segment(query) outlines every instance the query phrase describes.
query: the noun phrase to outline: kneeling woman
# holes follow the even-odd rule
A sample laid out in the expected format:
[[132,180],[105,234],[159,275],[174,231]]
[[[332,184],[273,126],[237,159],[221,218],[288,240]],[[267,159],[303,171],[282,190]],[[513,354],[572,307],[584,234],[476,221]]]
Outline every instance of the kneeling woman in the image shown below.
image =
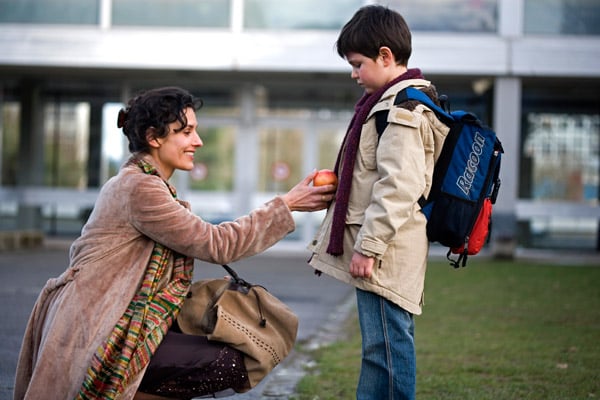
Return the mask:
[[159,395],[171,398],[191,398],[244,384],[244,371],[232,367],[222,388],[210,381],[203,385],[183,384],[185,379],[172,379],[178,376],[176,367],[167,377],[156,373],[151,361],[162,345],[183,348],[188,359],[180,359],[182,366],[203,365],[203,358],[210,360],[218,357],[232,365],[242,356],[233,350],[227,351],[211,348],[198,337],[191,338],[180,335],[174,322],[191,283],[194,258],[221,265],[262,252],[295,229],[291,211],[312,211],[325,209],[336,188],[331,186],[314,187],[310,184],[315,174],[310,174],[288,192],[234,221],[212,225],[191,212],[188,203],[178,199],[175,190],[168,181],[176,169],[190,171],[194,164],[194,154],[203,144],[197,132],[196,112],[202,104],[186,91],[175,86],[146,91],[131,100],[119,114],[118,123],[128,140],[131,156],[118,173],[103,186],[91,215],[70,250],[70,265],[62,275],[47,282],[34,307],[24,337],[17,369],[14,399],[112,399],[155,398]]

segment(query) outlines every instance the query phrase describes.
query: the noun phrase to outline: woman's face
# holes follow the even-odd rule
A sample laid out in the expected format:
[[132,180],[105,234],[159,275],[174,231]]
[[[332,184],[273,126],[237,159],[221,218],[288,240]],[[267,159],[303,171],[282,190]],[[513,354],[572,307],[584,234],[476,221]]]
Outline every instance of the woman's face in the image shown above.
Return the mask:
[[171,177],[175,169],[186,170],[191,170],[194,165],[194,154],[197,148],[202,147],[203,143],[196,131],[197,127],[197,122],[195,112],[193,108],[185,108],[185,116],[187,120],[187,125],[181,129],[181,124],[177,121],[170,124],[167,136],[162,138],[156,138],[149,140],[150,148],[150,153],[158,163],[161,171],[167,180]]

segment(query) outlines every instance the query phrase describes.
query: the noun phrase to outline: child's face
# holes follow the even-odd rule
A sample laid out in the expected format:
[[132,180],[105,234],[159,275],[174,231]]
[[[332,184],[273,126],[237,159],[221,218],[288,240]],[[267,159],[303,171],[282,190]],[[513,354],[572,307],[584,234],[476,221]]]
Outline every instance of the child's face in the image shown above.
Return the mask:
[[385,85],[389,81],[388,76],[388,72],[385,67],[381,56],[379,56],[374,60],[359,53],[349,52],[346,57],[348,62],[352,67],[351,78],[356,80],[359,85],[364,88],[367,93],[372,93]]

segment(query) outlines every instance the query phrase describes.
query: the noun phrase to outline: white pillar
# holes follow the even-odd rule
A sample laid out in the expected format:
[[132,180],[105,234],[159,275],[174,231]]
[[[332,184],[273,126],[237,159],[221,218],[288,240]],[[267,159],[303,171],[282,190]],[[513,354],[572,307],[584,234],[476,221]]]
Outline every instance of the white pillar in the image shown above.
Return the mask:
[[236,133],[234,188],[234,216],[244,215],[254,208],[253,201],[257,186],[258,164],[258,135],[256,117],[256,103],[255,88],[250,85],[241,88],[238,99],[241,111],[241,117],[238,131]]
[[[44,160],[44,104],[39,83],[35,81],[27,81],[21,85],[21,100],[20,135],[17,168],[17,187],[22,188],[37,186],[43,186],[45,169]],[[17,222],[17,229],[42,229],[42,222],[41,208],[37,206],[29,206],[20,201]],[[55,107],[59,106],[58,101]]]
[[495,79],[494,102],[494,128],[504,148],[500,173],[501,183],[498,199],[494,207],[492,239],[492,250],[498,256],[513,257],[516,244],[517,228],[516,209],[518,197],[520,147],[521,119],[521,79],[513,77],[500,77]]

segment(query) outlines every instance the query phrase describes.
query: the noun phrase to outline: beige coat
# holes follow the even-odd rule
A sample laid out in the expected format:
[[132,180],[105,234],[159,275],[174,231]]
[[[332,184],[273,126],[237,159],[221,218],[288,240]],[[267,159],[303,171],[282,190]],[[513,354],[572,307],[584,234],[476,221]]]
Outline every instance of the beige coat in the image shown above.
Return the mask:
[[[102,189],[92,213],[80,236],[71,246],[69,268],[59,277],[48,281],[36,302],[26,329],[17,370],[14,394],[14,399],[73,399],[78,392],[93,354],[113,328],[139,287],[155,241],[182,254],[212,263],[224,264],[259,253],[276,243],[295,228],[291,213],[281,198],[277,197],[266,205],[235,221],[212,225],[190,212],[188,204],[174,200],[166,185],[160,177],[145,174],[137,165],[126,165],[117,176],[109,180]],[[144,374],[139,374],[119,399],[132,399]],[[148,162],[153,163],[151,156],[144,156]]]
[[[426,220],[417,202],[421,195],[427,196],[430,189],[434,163],[438,156],[448,131],[447,127],[436,118],[432,111],[421,105],[410,111],[393,105],[396,93],[408,86],[420,88],[428,87],[430,82],[419,79],[400,81],[386,91],[372,110],[363,126],[355,165],[347,215],[344,239],[344,254],[338,258],[327,254],[334,203],[330,207],[314,241],[307,247],[314,253],[309,263],[316,269],[361,289],[376,293],[414,314],[422,313],[424,282],[429,245],[426,235]],[[354,250],[377,259],[372,277],[368,279],[353,279],[349,272],[349,265]],[[379,140],[376,132],[374,115],[378,110],[390,109],[388,120],[389,124]]]

